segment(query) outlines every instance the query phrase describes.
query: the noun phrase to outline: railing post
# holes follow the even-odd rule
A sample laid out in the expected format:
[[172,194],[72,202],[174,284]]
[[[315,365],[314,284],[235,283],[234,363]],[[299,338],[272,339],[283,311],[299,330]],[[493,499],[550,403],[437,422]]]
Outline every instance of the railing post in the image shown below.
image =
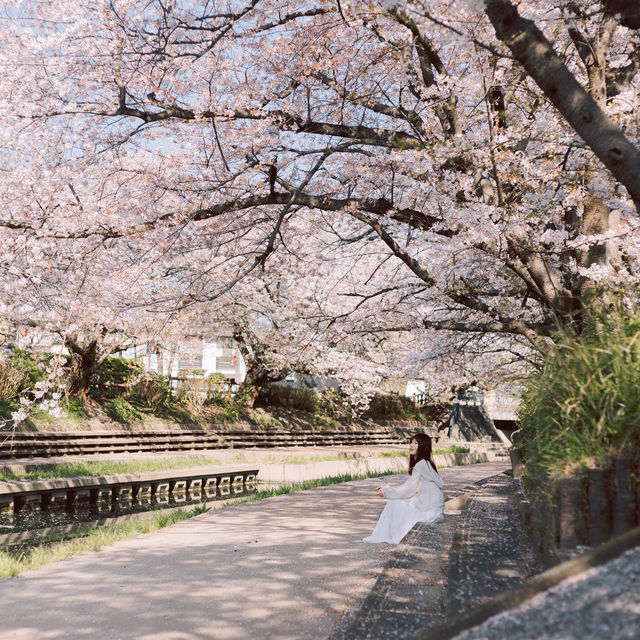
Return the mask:
[[93,515],[98,512],[98,499],[101,491],[97,488],[91,488],[89,492],[89,501],[90,511]]
[[66,492],[66,503],[65,507],[67,513],[72,513],[75,509],[75,505],[77,494],[77,490],[73,489],[68,489]]
[[49,510],[52,500],[53,492],[43,492],[41,495],[40,507],[41,511],[45,512]]
[[592,546],[596,546],[608,540],[611,536],[611,514],[610,503],[608,495],[608,484],[605,472],[600,468],[590,468],[587,470],[588,486],[589,542]]
[[613,535],[616,536],[626,532],[635,526],[636,522],[636,513],[635,496],[631,488],[632,472],[632,461],[628,458],[617,458],[615,462],[613,478],[614,493],[613,500]]
[[14,517],[18,515],[26,503],[26,496],[14,496],[13,501],[13,505]]
[[118,504],[118,499],[120,495],[121,487],[118,485],[112,487],[111,492],[111,503],[110,508],[111,512],[116,512]]
[[584,493],[582,483],[579,477],[572,476],[559,479],[560,512],[559,543],[561,547],[570,548],[574,548],[581,544],[585,533],[584,520]]

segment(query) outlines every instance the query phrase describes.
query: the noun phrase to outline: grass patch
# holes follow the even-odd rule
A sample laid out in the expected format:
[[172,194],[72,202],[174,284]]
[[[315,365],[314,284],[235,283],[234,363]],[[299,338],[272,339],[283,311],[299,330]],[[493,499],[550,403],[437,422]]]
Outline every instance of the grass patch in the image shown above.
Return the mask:
[[382,457],[404,457],[408,458],[408,454],[407,451],[385,451],[378,454]]
[[434,451],[434,455],[441,454],[470,453],[470,448],[458,445],[452,445],[444,449],[438,449]]
[[32,480],[71,477],[96,476],[125,473],[132,473],[173,469],[180,469],[199,466],[222,464],[220,460],[210,458],[203,456],[176,456],[161,458],[143,458],[131,460],[113,461],[90,461],[74,463],[61,463],[43,466],[24,473],[0,473],[0,481]]
[[17,575],[23,572],[49,563],[58,561],[81,552],[93,550],[97,551],[101,548],[112,543],[139,535],[146,534],[201,514],[209,510],[206,506],[202,505],[192,510],[184,510],[180,509],[167,514],[158,512],[148,519],[101,527],[79,532],[75,538],[59,542],[54,538],[50,538],[45,541],[46,545],[37,547],[24,552],[17,556],[11,554],[6,551],[0,550],[0,579]]
[[133,424],[143,422],[143,415],[126,400],[124,398],[120,397],[109,401],[104,407],[105,413],[114,421],[126,424]]
[[371,472],[364,474],[344,474],[300,482],[301,483],[292,483],[267,489],[259,490],[249,496],[235,499],[226,504],[225,506],[231,506],[244,503],[307,490],[347,482],[375,477],[380,477],[390,475],[398,475],[398,470],[387,470],[389,471]]
[[[448,447],[441,449],[437,449],[433,451],[433,455],[443,454],[458,453],[470,453],[470,448],[458,445],[452,445]],[[408,453],[405,451],[386,451],[379,454],[382,457],[408,457]]]
[[267,427],[271,426],[274,427],[283,427],[282,422],[276,418],[272,416],[264,414],[259,414],[252,419],[256,424]]

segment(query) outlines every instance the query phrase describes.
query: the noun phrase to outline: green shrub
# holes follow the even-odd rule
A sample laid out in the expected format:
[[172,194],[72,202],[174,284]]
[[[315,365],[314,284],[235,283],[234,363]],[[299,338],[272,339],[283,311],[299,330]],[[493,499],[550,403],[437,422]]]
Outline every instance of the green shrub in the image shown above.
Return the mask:
[[91,390],[91,395],[97,399],[117,398],[130,390],[131,386],[144,372],[144,368],[142,364],[134,360],[130,360],[122,357],[111,356],[106,358],[100,365],[97,373],[95,374]]
[[205,395],[205,404],[210,405],[214,405],[225,406],[233,401],[229,390],[229,381],[223,374],[217,373],[211,373],[203,380],[201,388]]
[[314,390],[306,388],[297,388],[279,385],[270,384],[260,389],[256,404],[263,406],[278,406],[292,410],[299,410],[313,413],[317,410],[318,406],[317,396]]
[[368,408],[364,415],[371,420],[421,420],[423,417],[420,411],[411,398],[394,394],[375,394],[371,400]]
[[62,406],[65,410],[68,417],[72,418],[78,421],[84,420],[88,418],[88,414],[86,408],[85,403],[82,398],[71,396],[62,401]]
[[316,411],[322,414],[338,419],[342,422],[351,423],[358,412],[351,403],[348,395],[336,388],[329,388],[321,390],[317,395],[316,404],[317,406]]
[[11,420],[12,413],[16,408],[12,402],[6,401],[0,401],[0,420]]
[[314,425],[323,428],[327,427],[328,423],[327,419],[321,416],[317,415],[315,415],[312,421]]
[[605,466],[612,457],[630,454],[637,451],[640,444],[640,314],[614,313],[609,318],[599,317],[591,322],[591,330],[580,337],[566,332],[556,336],[533,373],[528,379],[519,412],[521,431],[515,443],[523,450],[526,466],[525,482],[539,482],[541,474],[550,473],[558,475],[589,463]]
[[36,358],[26,351],[17,348],[9,359],[0,361],[0,420],[10,420],[12,414],[19,406],[17,398],[21,394],[35,390],[36,383],[46,380],[48,374],[46,368],[53,354],[41,354],[39,358]]
[[222,417],[224,421],[231,422],[237,422],[242,415],[242,411],[239,407],[231,402],[223,407]]
[[269,427],[269,426],[280,427],[282,426],[282,423],[276,418],[272,416],[260,414],[253,418],[254,422],[262,426]]
[[168,406],[172,400],[172,394],[167,379],[161,375],[145,375],[132,386],[127,395],[131,401],[146,407],[156,410],[162,407]]
[[130,424],[140,423],[143,419],[142,414],[135,409],[128,401],[121,397],[110,400],[104,407],[106,414],[113,420],[121,423]]
[[27,351],[16,349],[8,361],[12,369],[23,373],[23,378],[21,390],[34,388],[36,382],[42,381],[47,378],[46,366],[51,358],[53,354],[43,354],[41,359],[36,359]]

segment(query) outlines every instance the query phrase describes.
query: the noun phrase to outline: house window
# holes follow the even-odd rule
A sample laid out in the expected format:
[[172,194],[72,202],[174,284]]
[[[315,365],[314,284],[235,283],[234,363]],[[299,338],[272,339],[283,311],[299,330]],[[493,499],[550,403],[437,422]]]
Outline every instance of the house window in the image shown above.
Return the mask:
[[184,352],[179,354],[179,369],[202,369],[202,351],[197,352],[193,351],[191,352]]
[[236,359],[236,355],[234,350],[223,349],[221,355],[216,357],[216,371],[235,370]]

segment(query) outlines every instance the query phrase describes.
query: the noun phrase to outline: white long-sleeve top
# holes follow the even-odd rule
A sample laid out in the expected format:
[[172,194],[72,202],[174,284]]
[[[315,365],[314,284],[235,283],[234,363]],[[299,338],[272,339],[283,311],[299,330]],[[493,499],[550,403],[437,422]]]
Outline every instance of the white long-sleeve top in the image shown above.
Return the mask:
[[412,473],[404,483],[396,488],[386,484],[381,486],[381,491],[386,498],[406,500],[420,511],[429,511],[444,505],[444,497],[442,492],[443,482],[441,478],[428,461],[422,459],[415,464]]

